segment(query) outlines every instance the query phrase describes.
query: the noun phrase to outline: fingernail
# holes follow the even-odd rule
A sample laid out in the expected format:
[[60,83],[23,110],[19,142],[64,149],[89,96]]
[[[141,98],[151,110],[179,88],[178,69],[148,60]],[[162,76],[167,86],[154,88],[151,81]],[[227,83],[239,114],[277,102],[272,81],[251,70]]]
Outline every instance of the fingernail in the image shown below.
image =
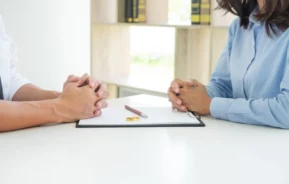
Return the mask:
[[100,103],[98,103],[97,106],[97,108],[101,108],[102,104]]
[[183,103],[180,101],[178,101],[177,104],[180,105]]

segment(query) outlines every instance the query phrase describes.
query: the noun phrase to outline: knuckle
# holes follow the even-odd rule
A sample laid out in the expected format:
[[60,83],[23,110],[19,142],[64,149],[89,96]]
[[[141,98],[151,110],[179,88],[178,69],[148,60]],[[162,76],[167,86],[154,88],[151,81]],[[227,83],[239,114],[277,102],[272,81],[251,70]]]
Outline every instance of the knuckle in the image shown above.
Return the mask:
[[178,85],[182,83],[183,81],[181,79],[177,78],[175,81],[176,84]]
[[89,113],[94,113],[95,109],[96,110],[94,105],[92,103],[89,107]]
[[101,106],[102,106],[102,105],[104,101],[105,100],[100,100],[96,103]]
[[111,95],[110,94],[107,90],[107,94],[106,98],[107,98]]
[[173,84],[176,82],[173,80],[170,85],[173,86]]
[[101,111],[97,111],[99,112],[96,112],[95,116],[97,117],[101,116],[102,112]]
[[106,99],[109,95],[109,92],[107,91],[105,91],[104,94],[105,94],[104,96]]
[[173,102],[176,103],[179,101],[179,98],[173,96],[172,99]]
[[92,81],[96,81],[96,80],[93,76],[89,76],[89,80]]
[[107,90],[107,84],[105,83],[98,82],[101,84],[101,88],[105,90]]
[[83,74],[82,78],[87,78],[88,76],[88,74],[86,73],[84,74]]
[[75,76],[73,75],[69,75],[67,79],[69,80],[73,78]]
[[92,110],[94,113],[97,109],[95,105],[92,105]]
[[172,92],[170,91],[168,92],[168,96],[172,101],[174,98],[174,96]]
[[98,102],[99,100],[99,103],[101,98],[97,97],[99,96],[94,95],[93,94],[93,98],[94,102]]
[[174,102],[172,103],[174,107],[179,108],[179,105]]

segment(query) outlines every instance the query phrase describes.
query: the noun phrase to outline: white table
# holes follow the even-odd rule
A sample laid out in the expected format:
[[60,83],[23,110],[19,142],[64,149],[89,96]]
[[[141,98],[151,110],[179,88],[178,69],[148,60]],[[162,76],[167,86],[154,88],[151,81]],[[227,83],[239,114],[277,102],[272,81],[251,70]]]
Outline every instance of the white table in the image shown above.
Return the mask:
[[[0,184],[10,184],[22,183],[29,184],[282,184],[289,184],[289,131],[265,127],[250,126],[217,120],[210,118],[202,118],[207,126],[203,128],[144,128],[100,129],[76,129],[74,124],[67,124],[48,126],[0,134]],[[118,106],[122,108],[124,104],[149,104],[168,103],[166,99],[142,95],[130,98],[111,100],[109,106]]]

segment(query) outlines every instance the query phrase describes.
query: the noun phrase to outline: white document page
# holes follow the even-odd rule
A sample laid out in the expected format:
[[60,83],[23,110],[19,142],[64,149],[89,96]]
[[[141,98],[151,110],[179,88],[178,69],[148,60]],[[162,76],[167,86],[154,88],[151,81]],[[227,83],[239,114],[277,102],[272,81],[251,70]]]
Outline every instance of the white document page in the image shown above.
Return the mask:
[[78,126],[120,126],[151,125],[160,125],[165,124],[169,125],[178,124],[196,124],[194,125],[200,124],[199,120],[195,117],[193,115],[189,116],[188,113],[174,111],[171,107],[132,107],[142,112],[148,116],[148,118],[144,118],[140,117],[140,121],[130,122],[126,121],[126,117],[139,116],[127,110],[123,107],[124,108],[112,108],[104,109],[102,115],[98,117],[90,119],[82,120],[79,122]]

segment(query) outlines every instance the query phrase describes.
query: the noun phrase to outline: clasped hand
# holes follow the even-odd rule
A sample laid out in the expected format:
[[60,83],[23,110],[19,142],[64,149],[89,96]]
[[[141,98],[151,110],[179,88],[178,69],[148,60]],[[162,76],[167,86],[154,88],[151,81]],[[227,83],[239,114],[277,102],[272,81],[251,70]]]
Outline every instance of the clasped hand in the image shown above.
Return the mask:
[[102,112],[101,110],[107,107],[106,99],[109,95],[106,84],[99,81],[95,79],[87,74],[85,74],[81,77],[70,75],[66,81],[63,86],[63,91],[60,95],[59,98],[61,102],[60,104],[64,105],[63,109],[65,109],[65,113],[62,114],[62,117],[64,117],[64,121],[73,121],[81,119],[85,119],[100,116]]
[[205,86],[196,80],[183,81],[179,79],[174,79],[176,80],[172,81],[171,85],[168,90],[168,93],[169,99],[172,103],[173,108],[183,112],[190,111],[196,112],[200,115],[210,115],[210,107],[211,99],[208,94]]

